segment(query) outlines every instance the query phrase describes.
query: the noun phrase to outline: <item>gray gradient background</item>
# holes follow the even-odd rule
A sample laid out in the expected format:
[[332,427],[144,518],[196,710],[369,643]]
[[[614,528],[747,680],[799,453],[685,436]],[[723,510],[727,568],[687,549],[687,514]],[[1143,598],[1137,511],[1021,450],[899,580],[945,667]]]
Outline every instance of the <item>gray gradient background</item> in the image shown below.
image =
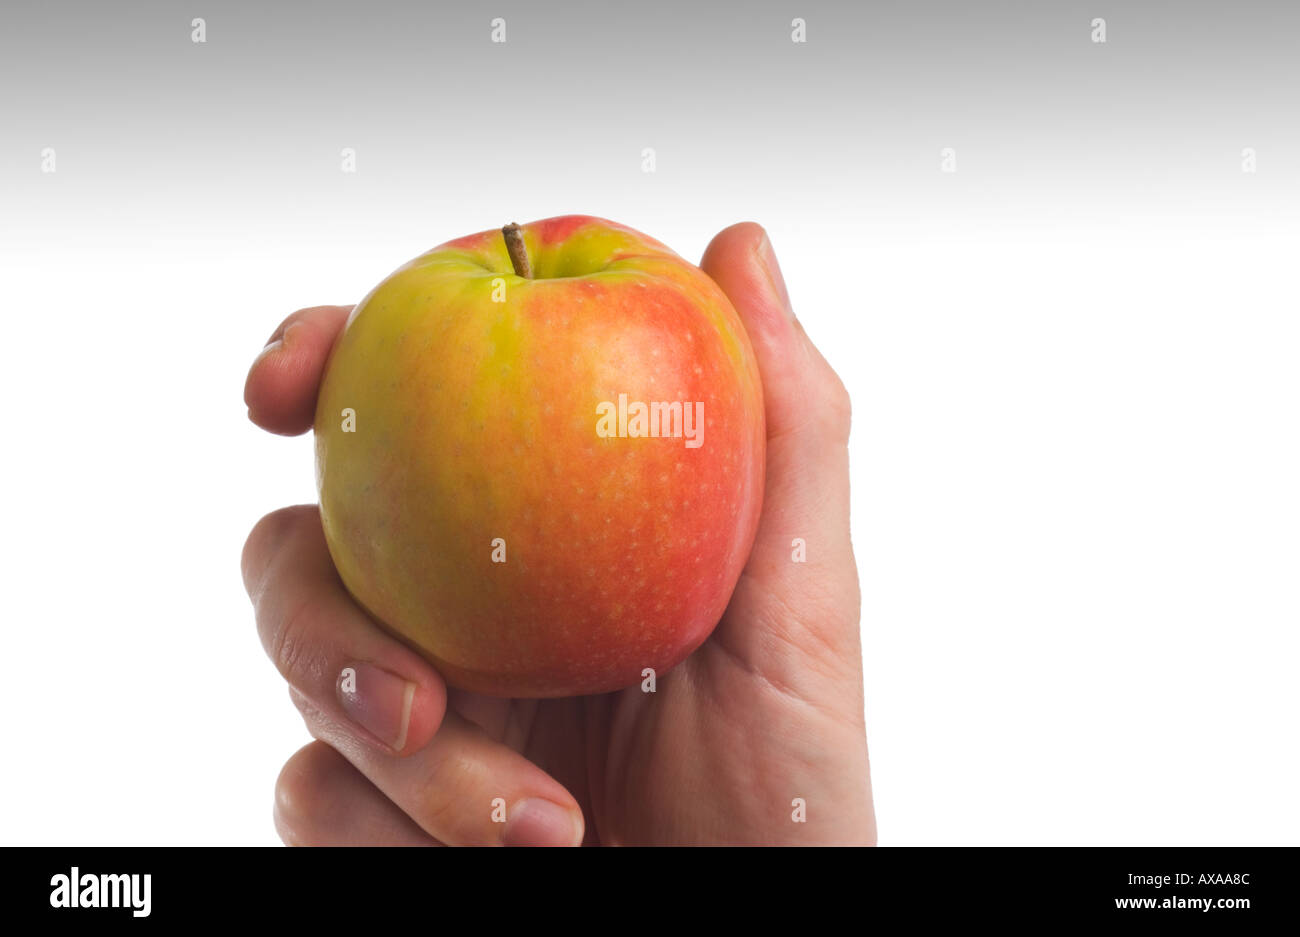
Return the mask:
[[[247,366],[281,318],[301,305],[355,301],[394,267],[443,240],[514,221],[585,211],[633,225],[694,259],[722,226],[749,217],[769,228],[801,320],[853,393],[853,535],[862,578],[868,724],[882,843],[1300,843],[1297,660],[1300,656],[1300,446],[1294,405],[1300,398],[1300,4],[1279,2],[617,3],[189,3],[6,3],[0,13],[0,397],[5,407],[5,546],[7,748],[32,760],[0,779],[0,841],[37,843],[271,842],[271,784],[305,731],[257,643],[236,564],[246,532],[264,511],[313,498],[311,439],[274,440],[248,426],[239,396]],[[190,43],[191,18],[207,18],[207,44]],[[357,149],[358,173],[339,172],[341,148]],[[507,18],[508,43],[488,41],[494,16]],[[808,43],[790,43],[791,18],[807,19]],[[1108,44],[1090,42],[1092,18],[1107,19]],[[41,148],[57,149],[58,172],[40,172]],[[943,147],[957,150],[957,173],[938,171]],[[1241,173],[1242,148],[1256,148],[1258,173]],[[642,148],[657,150],[657,172],[641,172]]]
[[[1300,159],[1300,7],[1288,3],[1087,2],[811,3],[498,3],[414,4],[48,3],[5,6],[0,56],[5,146],[0,155],[7,238],[74,220],[183,232],[196,226],[308,222],[325,238],[357,225],[389,227],[397,215],[424,230],[469,200],[481,215],[505,205],[524,217],[551,204],[546,194],[580,181],[594,208],[632,210],[643,201],[700,195],[738,215],[820,206],[857,219],[876,235],[929,224],[937,217],[979,225],[1043,215],[1055,225],[1107,218],[1117,211],[1295,220]],[[1260,151],[1261,172],[1244,198],[1234,168],[1244,145]],[[56,146],[62,165],[57,190],[33,171],[40,146]],[[959,173],[935,186],[937,152],[957,148]],[[338,152],[345,145],[359,150],[359,174],[340,174]],[[638,180],[640,149],[657,149],[658,172]],[[187,41],[192,15],[209,22],[205,46]],[[491,17],[508,19],[508,43],[488,42]],[[808,20],[809,43],[789,42],[791,16]],[[1108,44],[1089,41],[1092,17],[1107,17]]]

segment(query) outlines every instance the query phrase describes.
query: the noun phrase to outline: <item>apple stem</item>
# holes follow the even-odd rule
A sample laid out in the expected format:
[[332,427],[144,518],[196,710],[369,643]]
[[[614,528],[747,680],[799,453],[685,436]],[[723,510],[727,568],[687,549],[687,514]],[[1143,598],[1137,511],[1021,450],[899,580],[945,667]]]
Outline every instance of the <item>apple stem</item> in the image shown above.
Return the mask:
[[502,232],[513,268],[516,275],[529,279],[533,278],[533,273],[526,249],[521,227],[513,222],[503,227]]

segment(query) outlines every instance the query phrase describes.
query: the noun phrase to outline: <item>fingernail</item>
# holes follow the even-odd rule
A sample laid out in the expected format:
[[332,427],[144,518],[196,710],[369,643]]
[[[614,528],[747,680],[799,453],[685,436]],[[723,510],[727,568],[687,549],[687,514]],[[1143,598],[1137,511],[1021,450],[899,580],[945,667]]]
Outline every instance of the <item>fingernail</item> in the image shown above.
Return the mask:
[[501,838],[502,844],[506,846],[545,846],[564,847],[581,845],[582,829],[573,809],[539,798],[523,800],[509,810]]
[[758,253],[772,288],[790,317],[794,317],[792,306],[784,278],[768,236],[764,233],[763,237],[758,249]]
[[399,752],[405,747],[416,688],[416,684],[370,663],[355,663],[344,667],[339,676],[337,687],[340,702],[347,715],[357,724],[383,742]]
[[283,345],[283,338],[274,338],[266,344],[258,354],[254,360],[254,367],[256,366],[266,358],[271,355],[279,351]]
[[259,356],[259,358],[286,345],[290,336],[297,330],[301,323],[296,321],[288,324],[287,326],[282,324],[271,337],[266,344]]

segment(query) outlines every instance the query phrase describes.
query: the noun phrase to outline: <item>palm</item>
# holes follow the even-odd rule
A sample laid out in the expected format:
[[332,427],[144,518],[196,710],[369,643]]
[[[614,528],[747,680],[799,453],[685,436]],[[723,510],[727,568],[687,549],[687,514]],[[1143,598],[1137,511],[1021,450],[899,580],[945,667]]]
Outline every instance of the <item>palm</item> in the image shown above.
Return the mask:
[[[636,686],[604,695],[544,700],[500,699],[453,691],[448,704],[501,742],[521,753],[565,785],[583,807],[589,843],[767,842],[788,823],[793,798],[811,793],[799,785],[809,759],[818,755],[803,748],[799,739],[816,739],[821,748],[834,743],[826,734],[842,722],[847,739],[855,735],[855,713],[861,713],[861,695],[850,693],[843,711],[827,712],[783,683],[780,667],[771,667],[753,659],[753,637],[760,628],[761,609],[786,602],[760,574],[747,568],[717,630],[688,660],[658,679],[654,694]],[[833,613],[856,616],[856,596],[845,596]],[[806,660],[796,666],[823,672],[835,662]],[[851,746],[847,752],[827,752],[832,763],[839,756],[855,759],[858,754]],[[805,654],[825,653],[826,646],[813,643]]]

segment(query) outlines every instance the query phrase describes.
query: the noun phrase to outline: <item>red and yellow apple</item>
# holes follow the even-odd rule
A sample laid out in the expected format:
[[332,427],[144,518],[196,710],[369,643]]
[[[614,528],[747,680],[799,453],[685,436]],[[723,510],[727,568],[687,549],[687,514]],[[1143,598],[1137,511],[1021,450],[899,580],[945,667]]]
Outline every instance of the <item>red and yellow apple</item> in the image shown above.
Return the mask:
[[587,216],[565,216],[451,240],[398,269],[356,306],[330,357],[320,392],[315,427],[321,517],[329,549],[346,589],[377,621],[421,651],[453,686],[497,696],[550,697],[610,691],[639,682],[648,667],[661,676],[704,642],[721,617],[753,545],[764,484],[765,432],[760,378],[751,344],[727,296],[706,274],[655,240],[618,224]]

